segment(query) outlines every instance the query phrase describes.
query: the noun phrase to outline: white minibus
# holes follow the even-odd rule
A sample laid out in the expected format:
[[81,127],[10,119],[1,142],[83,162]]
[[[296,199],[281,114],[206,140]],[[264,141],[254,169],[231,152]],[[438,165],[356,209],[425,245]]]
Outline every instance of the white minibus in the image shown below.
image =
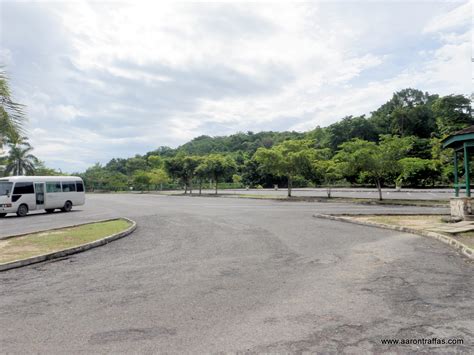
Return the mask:
[[9,213],[15,213],[21,217],[26,216],[29,211],[44,209],[48,213],[52,213],[56,209],[60,209],[65,212],[69,212],[73,206],[83,205],[85,202],[85,190],[83,181],[80,177],[70,176],[16,176],[0,178],[0,217],[4,217]]

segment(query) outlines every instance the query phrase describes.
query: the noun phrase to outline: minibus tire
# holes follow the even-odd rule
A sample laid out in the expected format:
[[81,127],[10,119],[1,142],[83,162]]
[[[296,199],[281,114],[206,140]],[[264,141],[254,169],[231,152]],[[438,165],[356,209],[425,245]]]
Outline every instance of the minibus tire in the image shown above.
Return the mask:
[[70,201],[66,201],[63,208],[60,209],[64,212],[70,212],[72,208],[72,202]]
[[28,213],[28,206],[25,204],[21,204],[18,208],[17,213],[16,211],[17,216],[22,217],[26,216]]
[[6,213],[0,213],[0,218],[2,218],[6,216],[8,214]]

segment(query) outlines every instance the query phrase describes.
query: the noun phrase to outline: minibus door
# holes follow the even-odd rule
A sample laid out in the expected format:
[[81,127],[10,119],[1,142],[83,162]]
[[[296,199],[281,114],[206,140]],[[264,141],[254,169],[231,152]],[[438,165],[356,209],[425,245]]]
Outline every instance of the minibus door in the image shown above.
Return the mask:
[[45,194],[44,183],[35,183],[35,189],[36,205],[36,209],[42,209],[44,208],[45,198]]

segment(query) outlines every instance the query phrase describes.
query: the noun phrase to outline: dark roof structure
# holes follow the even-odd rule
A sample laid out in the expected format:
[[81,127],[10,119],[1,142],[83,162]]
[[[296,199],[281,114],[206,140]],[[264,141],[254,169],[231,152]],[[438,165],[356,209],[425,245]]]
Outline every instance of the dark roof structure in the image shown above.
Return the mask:
[[471,126],[456,132],[451,135],[444,140],[443,145],[444,148],[455,148],[453,149],[459,148],[463,146],[465,142],[469,142],[472,144],[469,144],[470,147],[474,145],[474,125]]
[[[470,170],[470,159],[474,152],[474,125],[473,125],[452,134],[443,141],[443,148],[453,148],[454,152],[454,178],[455,196],[459,198],[459,192],[461,187],[465,187],[465,193],[467,197],[471,197]],[[463,156],[464,183],[459,184],[459,178],[458,174],[459,170],[458,159],[458,155]]]

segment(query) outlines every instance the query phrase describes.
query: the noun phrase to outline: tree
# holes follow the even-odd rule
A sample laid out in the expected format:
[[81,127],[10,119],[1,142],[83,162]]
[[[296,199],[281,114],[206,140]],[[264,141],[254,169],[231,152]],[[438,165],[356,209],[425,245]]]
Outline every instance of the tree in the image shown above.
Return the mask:
[[127,159],[119,158],[114,158],[108,162],[105,166],[105,169],[111,172],[116,172],[127,175],[127,169],[126,167]]
[[93,165],[93,166],[88,168],[84,173],[80,174],[81,177],[84,181],[85,185],[89,187],[92,192],[99,185],[104,183],[104,181],[105,169],[101,166],[100,162]]
[[443,142],[441,138],[434,137],[430,140],[431,148],[431,159],[433,166],[436,171],[439,178],[438,181],[444,184],[448,184],[453,183],[454,177],[452,162],[454,151],[452,148],[446,149],[442,146]]
[[128,176],[115,170],[111,170],[106,167],[102,167],[98,162],[95,165],[89,168],[83,173],[77,175],[80,175],[84,181],[85,185],[91,190],[99,189],[120,190],[124,190],[128,188],[130,182],[132,182]]
[[242,182],[242,176],[237,174],[233,174],[232,176],[232,180],[234,184],[240,185]]
[[196,167],[195,172],[195,177],[196,177],[198,181],[199,191],[199,195],[203,194],[202,193],[202,185],[205,180],[205,179],[209,178],[210,174],[207,166],[204,162],[206,160],[204,160]]
[[11,91],[8,83],[8,79],[4,70],[0,69],[0,153],[7,138],[10,138],[14,135],[20,136],[23,132],[23,125],[25,121],[25,117],[23,109],[23,105],[14,102],[11,96]]
[[146,171],[148,168],[147,160],[138,155],[136,157],[130,158],[126,161],[125,167],[126,169],[127,175],[131,176],[135,173],[134,172],[139,170]]
[[177,180],[181,183],[184,183],[186,188],[185,193],[187,192],[187,185],[186,183],[187,177],[184,170],[183,161],[183,157],[182,155],[171,158],[165,159],[164,164],[165,169],[169,176],[176,180]]
[[178,180],[185,185],[185,195],[189,187],[190,193],[192,193],[192,179],[194,178],[196,169],[201,162],[202,158],[194,156],[186,156],[183,154],[178,154],[176,157],[167,159],[164,162],[165,169],[170,176]]
[[408,157],[400,160],[401,169],[401,173],[397,179],[400,185],[403,183],[410,186],[425,186],[429,184],[433,185],[435,181],[439,176],[439,172],[436,170],[435,166],[434,161],[427,159],[422,159],[418,158]]
[[162,188],[162,184],[166,183],[170,180],[165,170],[161,169],[152,169],[148,174],[148,175],[150,179],[150,183],[156,186],[160,185],[160,191]]
[[64,175],[64,173],[62,173],[59,171],[57,171],[54,169],[46,167],[45,163],[42,161],[38,161],[35,167],[35,175],[42,176],[57,176]]
[[185,173],[186,177],[186,183],[189,188],[190,192],[191,195],[193,186],[192,183],[196,173],[196,169],[202,161],[202,157],[192,156],[187,156],[183,158],[183,169]]
[[288,140],[269,149],[267,148],[259,148],[254,155],[255,160],[260,164],[262,170],[277,175],[286,177],[288,184],[288,197],[291,197],[292,185],[293,178],[297,175],[303,175],[310,167],[314,152],[311,147],[311,141],[305,140]]
[[16,175],[30,175],[34,174],[35,170],[35,166],[40,162],[31,152],[33,149],[27,141],[25,137],[20,137],[16,135],[13,137],[16,139],[9,143],[10,147],[9,154],[7,160],[7,164],[5,170],[5,174],[7,175],[11,174]]
[[142,191],[144,189],[148,190],[150,183],[151,179],[148,173],[142,170],[138,170],[134,172],[133,177],[133,182],[136,187],[140,187]]
[[411,148],[413,139],[410,137],[405,137],[401,138],[397,136],[385,135],[381,135],[379,144],[358,139],[343,143],[340,150],[335,157],[335,161],[341,164],[341,170],[344,175],[357,175],[361,181],[366,179],[375,183],[379,194],[379,200],[382,200],[382,186],[384,182],[393,181],[401,173],[401,166],[400,161]]
[[334,136],[334,132],[330,132],[329,127],[325,128],[320,128],[322,127],[318,126],[316,128],[311,131],[307,132],[305,138],[308,139],[313,140],[315,148],[326,148],[330,146],[331,144],[335,144],[330,140],[335,137]]
[[312,164],[313,168],[320,180],[323,185],[325,185],[328,198],[331,198],[332,190],[333,185],[338,181],[342,179],[342,173],[341,168],[337,162],[333,160],[315,160]]
[[271,187],[275,184],[286,184],[285,178],[271,174],[265,171],[260,168],[260,164],[253,157],[245,162],[242,168],[242,181],[244,185],[253,187],[258,186]]
[[219,193],[218,192],[218,183],[219,181],[231,176],[234,171],[235,171],[236,167],[235,161],[231,157],[218,154],[210,154],[203,160],[197,168],[196,171],[200,177],[209,177],[214,181],[215,185],[215,194]]
[[148,165],[153,169],[161,169],[163,166],[163,159],[158,155],[149,155],[147,159]]
[[466,127],[474,124],[470,100],[462,95],[449,95],[437,99],[433,104],[433,110],[436,118],[436,122],[439,131],[442,136],[447,136]]
[[429,138],[432,132],[435,128],[435,122],[431,107],[432,102],[437,98],[437,95],[431,95],[426,92],[425,93],[417,89],[407,88],[393,94],[392,98],[371,114],[369,121],[375,126],[378,134],[394,134],[402,136],[407,136],[416,135],[423,138]]
[[348,116],[329,126],[328,129],[330,136],[330,140],[329,145],[332,150],[336,151],[340,144],[354,138],[358,138],[370,141],[376,141],[378,137],[375,127],[372,122],[368,120],[363,116],[356,117]]

